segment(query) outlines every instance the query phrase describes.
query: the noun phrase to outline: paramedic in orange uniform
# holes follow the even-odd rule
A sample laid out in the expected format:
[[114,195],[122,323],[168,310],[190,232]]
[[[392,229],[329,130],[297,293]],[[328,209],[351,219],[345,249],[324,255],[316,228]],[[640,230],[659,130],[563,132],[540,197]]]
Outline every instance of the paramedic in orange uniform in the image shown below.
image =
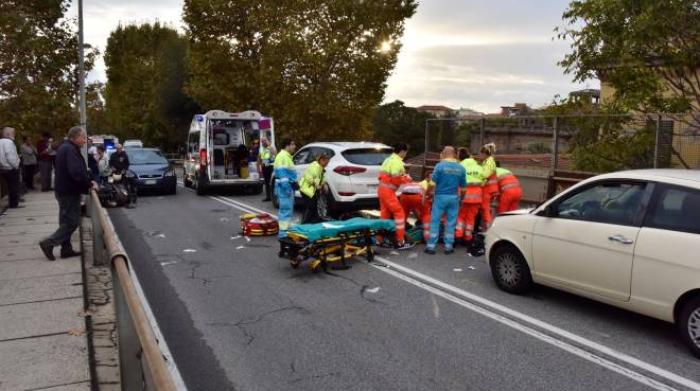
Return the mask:
[[485,181],[482,194],[482,207],[481,207],[483,231],[486,231],[490,225],[492,221],[491,202],[497,194],[499,190],[496,172],[496,163],[494,155],[496,148],[495,143],[490,143],[483,146],[481,150],[481,166],[483,171],[482,175]]
[[522,190],[518,180],[512,172],[503,168],[497,167],[496,171],[500,193],[499,198],[497,211],[499,214],[519,209],[520,201],[522,197]]
[[455,237],[457,241],[462,240],[469,250],[471,248],[471,243],[475,226],[476,217],[482,204],[482,189],[483,183],[482,168],[477,161],[473,159],[466,148],[459,148],[458,155],[462,166],[465,168],[467,177],[467,186],[463,200],[459,212]]
[[426,244],[429,238],[430,232],[430,226],[432,205],[433,197],[430,178],[432,177],[432,172],[428,172],[424,180],[419,183],[422,189],[422,212],[421,219],[423,231],[423,237]]
[[399,197],[399,201],[404,211],[406,220],[413,213],[417,223],[421,222],[422,215],[423,189],[420,183],[411,182],[400,186],[399,189],[400,193]]
[[[379,185],[377,190],[380,206],[380,217],[383,219],[389,219],[393,217],[396,229],[396,237],[398,249],[406,249],[413,246],[405,242],[405,228],[406,216],[397,196],[396,192],[401,185],[413,181],[406,173],[403,161],[408,152],[408,146],[404,143],[398,143],[393,147],[393,152],[389,157],[385,159],[381,167],[379,177]],[[383,244],[383,237],[377,236],[378,243]]]

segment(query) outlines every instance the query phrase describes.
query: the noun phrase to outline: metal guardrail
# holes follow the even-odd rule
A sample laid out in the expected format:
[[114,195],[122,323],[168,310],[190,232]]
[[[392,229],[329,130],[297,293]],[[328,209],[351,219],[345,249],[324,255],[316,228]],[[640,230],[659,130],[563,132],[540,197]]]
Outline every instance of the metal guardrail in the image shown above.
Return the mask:
[[121,381],[122,390],[127,391],[149,390],[162,391],[175,391],[176,387],[147,316],[138,294],[130,273],[128,257],[118,237],[106,210],[102,207],[96,192],[92,189],[89,202],[93,233],[94,264],[101,267],[110,262],[112,267],[113,283],[120,363]]

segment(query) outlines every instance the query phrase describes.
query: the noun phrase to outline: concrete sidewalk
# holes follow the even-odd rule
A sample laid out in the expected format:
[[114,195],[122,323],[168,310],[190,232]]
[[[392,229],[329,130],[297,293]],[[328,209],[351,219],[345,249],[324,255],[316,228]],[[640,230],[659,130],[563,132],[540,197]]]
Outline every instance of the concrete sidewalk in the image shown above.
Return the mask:
[[[58,247],[54,250],[57,260],[53,262],[47,261],[37,243],[58,228],[58,205],[52,192],[44,193],[31,192],[26,194],[24,208],[8,210],[0,216],[0,391],[13,390],[86,391],[90,389],[90,376],[85,328],[82,268],[80,257],[60,260]],[[81,248],[77,230],[73,238],[74,248]]]

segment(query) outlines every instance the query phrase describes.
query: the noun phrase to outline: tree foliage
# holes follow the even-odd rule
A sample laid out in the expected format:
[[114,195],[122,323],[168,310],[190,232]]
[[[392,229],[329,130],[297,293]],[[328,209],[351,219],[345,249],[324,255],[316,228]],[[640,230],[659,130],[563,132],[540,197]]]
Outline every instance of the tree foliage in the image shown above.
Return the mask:
[[[400,46],[398,40],[403,32],[405,20],[414,14],[418,3],[414,0],[285,0],[184,0],[184,19],[191,45],[189,56],[191,79],[187,85],[187,92],[206,109],[222,109],[232,111],[255,109],[274,116],[277,130],[302,142],[327,139],[363,139],[370,136],[374,113],[383,98],[387,77],[394,66]],[[384,44],[385,51],[378,50]]]
[[[21,133],[32,136],[47,131],[59,136],[64,134],[68,128],[78,122],[77,106],[78,76],[78,43],[72,20],[66,18],[66,12],[70,4],[70,0],[2,0],[0,4],[0,123],[15,127]],[[97,51],[86,46],[86,70],[91,70]]]
[[557,29],[558,37],[572,42],[572,50],[560,63],[567,73],[573,74],[575,81],[585,81],[597,77],[615,89],[615,104],[619,109],[629,110],[677,112],[700,108],[700,3],[696,0],[576,0],[571,2],[563,15],[566,25]]
[[184,93],[183,88],[187,75],[186,61],[187,51],[187,41],[173,29],[156,23],[151,24],[120,26],[109,35],[105,56],[108,81],[105,89],[106,109],[106,117],[114,133],[121,138],[137,138],[149,145],[157,145],[167,150],[173,149],[185,140],[189,124],[193,116],[200,108]]
[[373,119],[374,139],[389,145],[392,145],[398,142],[406,142],[409,146],[411,155],[422,153],[424,148],[424,135],[426,120],[434,117],[433,115],[424,112],[420,112],[414,108],[405,106],[403,101],[397,100],[396,101],[379,106]]

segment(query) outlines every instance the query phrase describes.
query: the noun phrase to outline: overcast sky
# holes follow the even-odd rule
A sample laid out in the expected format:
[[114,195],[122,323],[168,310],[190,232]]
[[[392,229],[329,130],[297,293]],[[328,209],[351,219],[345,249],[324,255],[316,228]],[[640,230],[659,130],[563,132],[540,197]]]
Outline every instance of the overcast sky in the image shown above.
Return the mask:
[[[569,49],[566,43],[552,39],[554,27],[561,24],[561,16],[569,0],[422,0],[415,15],[407,22],[402,48],[396,68],[388,81],[385,101],[401,100],[412,107],[425,104],[444,105],[454,108],[466,107],[485,112],[497,112],[500,106],[523,102],[538,107],[551,102],[555,94],[565,95],[572,90],[586,87],[599,88],[598,82],[583,86],[572,84],[570,75],[564,75],[557,63]],[[103,54],[109,33],[119,24],[151,22],[158,21],[182,29],[182,0],[84,0],[85,28],[85,41],[98,47]],[[106,80],[104,65],[101,59],[89,77],[93,80]]]

